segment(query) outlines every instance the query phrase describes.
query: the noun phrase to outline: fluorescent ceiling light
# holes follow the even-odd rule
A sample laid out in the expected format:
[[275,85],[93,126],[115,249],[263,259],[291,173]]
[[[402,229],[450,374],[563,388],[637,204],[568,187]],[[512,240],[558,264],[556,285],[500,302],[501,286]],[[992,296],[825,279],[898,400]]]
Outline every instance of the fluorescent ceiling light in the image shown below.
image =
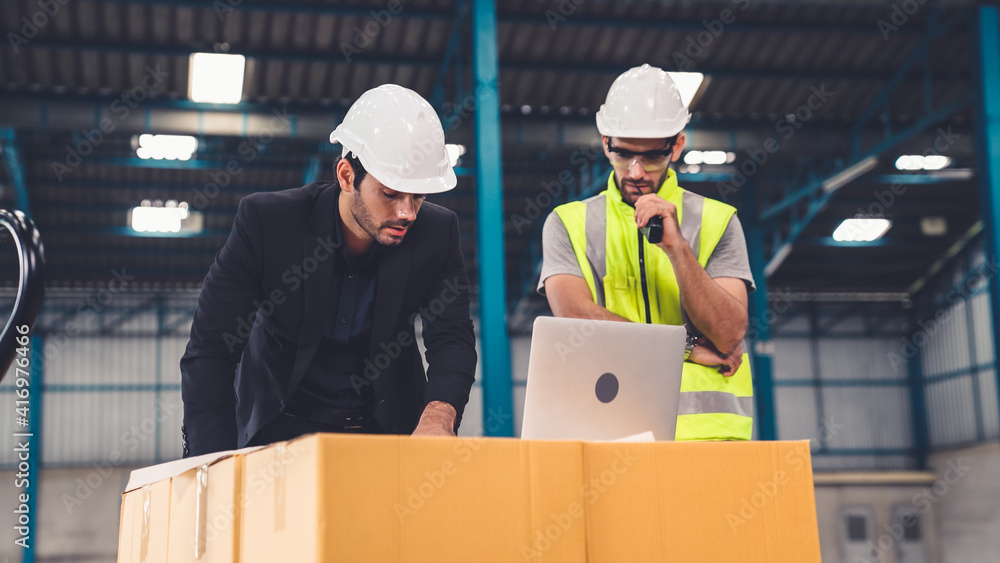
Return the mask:
[[704,164],[709,165],[720,165],[731,161],[729,157],[732,153],[728,153],[723,151],[706,151],[692,150],[684,155],[684,163],[692,165]]
[[895,162],[895,167],[899,170],[940,170],[950,165],[952,161],[949,157],[938,155],[901,155]]
[[674,81],[680,93],[683,102],[685,106],[689,107],[692,100],[698,90],[704,79],[704,74],[695,72],[668,72],[668,74]]
[[839,242],[870,242],[882,237],[892,224],[889,220],[882,218],[854,218],[844,220],[837,228],[832,235],[834,239]]
[[723,151],[705,151],[703,154],[703,160],[704,164],[711,165],[718,165],[725,164],[727,159],[727,154]]
[[869,156],[824,181],[821,185],[824,192],[828,192],[836,190],[845,185],[874,168],[878,162],[876,156]]
[[691,150],[685,154],[683,159],[686,164],[695,165],[700,164],[704,162],[703,156],[703,152],[698,150]]
[[[144,200],[140,206],[132,208],[129,213],[129,223],[133,230],[142,233],[175,233],[201,231],[200,214],[190,212],[186,202],[167,201],[165,205],[158,201],[152,203],[148,200]],[[193,222],[189,219],[200,219]]]
[[195,102],[235,104],[241,102],[245,68],[245,57],[241,55],[210,53],[195,53],[190,56],[189,67],[189,84],[188,95],[191,100]]
[[454,167],[456,166],[460,157],[465,154],[466,150],[464,145],[458,144],[446,144],[446,148],[451,166]]
[[931,217],[925,217],[921,218],[920,226],[922,234],[926,236],[942,236],[947,234],[947,220],[943,217],[939,217],[933,216]]
[[181,135],[163,135],[141,134],[138,139],[137,156],[144,159],[169,160],[189,160],[197,149],[198,143],[196,137]]

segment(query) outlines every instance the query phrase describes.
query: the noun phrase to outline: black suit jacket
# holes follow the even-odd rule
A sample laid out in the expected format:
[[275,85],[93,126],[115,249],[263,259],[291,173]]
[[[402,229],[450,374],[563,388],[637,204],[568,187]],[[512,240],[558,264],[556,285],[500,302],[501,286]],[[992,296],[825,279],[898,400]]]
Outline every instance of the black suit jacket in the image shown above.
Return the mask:
[[[334,261],[342,259],[334,238],[338,186],[313,182],[300,188],[248,195],[241,200],[229,239],[216,257],[204,281],[185,354],[181,361],[185,456],[243,447],[254,434],[278,415],[299,384],[320,343],[328,305]],[[412,433],[426,403],[443,400],[456,408],[460,419],[474,379],[477,358],[470,309],[467,273],[460,247],[458,220],[453,212],[425,201],[401,244],[381,249],[371,344],[364,374],[354,379],[356,389],[370,385],[374,393],[373,416],[387,433]],[[414,335],[414,318],[421,315],[428,368],[426,375]]]

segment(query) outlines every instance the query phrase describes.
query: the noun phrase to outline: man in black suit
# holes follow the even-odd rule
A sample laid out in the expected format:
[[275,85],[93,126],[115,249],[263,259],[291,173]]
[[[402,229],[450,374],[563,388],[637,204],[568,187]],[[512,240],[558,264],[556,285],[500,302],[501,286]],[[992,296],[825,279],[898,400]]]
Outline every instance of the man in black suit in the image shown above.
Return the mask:
[[[473,382],[477,358],[469,305],[468,281],[455,213],[424,201],[425,195],[451,189],[458,183],[447,156],[442,126],[431,106],[415,92],[395,85],[384,85],[362,94],[330,139],[344,146],[344,157],[335,165],[336,183],[314,183],[284,191],[252,194],[241,200],[231,234],[205,278],[186,351],[181,361],[185,457],[288,439],[311,432],[411,433],[415,435],[455,435]],[[428,368],[426,374],[415,340],[414,319],[421,316]]]

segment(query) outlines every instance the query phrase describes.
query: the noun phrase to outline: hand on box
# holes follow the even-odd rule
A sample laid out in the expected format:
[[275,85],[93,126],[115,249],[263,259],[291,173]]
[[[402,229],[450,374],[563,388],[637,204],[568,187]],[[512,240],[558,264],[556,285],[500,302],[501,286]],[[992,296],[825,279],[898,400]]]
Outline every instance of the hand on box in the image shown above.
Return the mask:
[[412,434],[414,436],[455,436],[454,430],[454,424],[457,413],[454,407],[450,404],[439,401],[431,401],[425,408],[416,428]]

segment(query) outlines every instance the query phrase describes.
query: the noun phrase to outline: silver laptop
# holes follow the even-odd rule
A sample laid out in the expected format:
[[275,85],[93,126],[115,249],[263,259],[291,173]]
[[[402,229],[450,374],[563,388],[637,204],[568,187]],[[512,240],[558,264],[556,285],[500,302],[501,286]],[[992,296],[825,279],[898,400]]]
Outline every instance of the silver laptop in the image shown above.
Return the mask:
[[683,326],[677,326],[546,317],[538,317],[534,324],[530,353],[521,438],[556,440],[616,440],[648,432],[658,441],[673,441],[675,432],[686,332]]

